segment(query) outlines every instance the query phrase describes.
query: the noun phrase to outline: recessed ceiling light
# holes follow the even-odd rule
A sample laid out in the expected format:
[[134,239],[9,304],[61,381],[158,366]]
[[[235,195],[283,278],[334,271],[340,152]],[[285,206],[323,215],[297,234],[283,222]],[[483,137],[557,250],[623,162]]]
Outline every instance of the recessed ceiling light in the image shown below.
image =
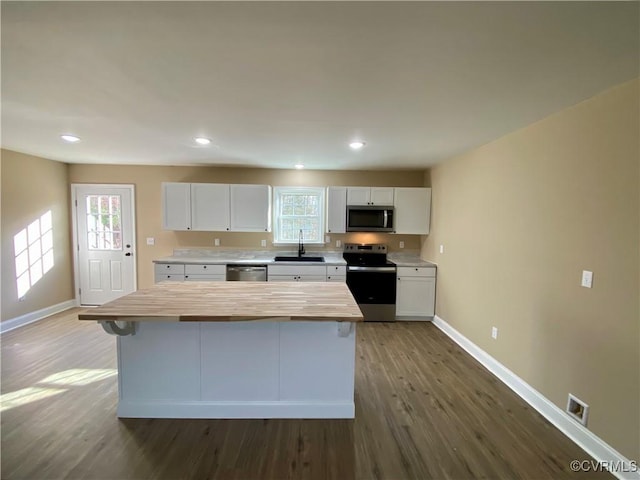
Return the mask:
[[304,167],[304,165],[299,163],[295,165],[295,168],[298,169],[303,169]]
[[80,138],[76,136],[67,134],[64,134],[60,137],[65,141],[71,143],[79,142],[80,140]]
[[211,142],[211,140],[207,138],[203,137],[195,137],[194,139],[196,143],[197,143],[200,145],[209,145]]
[[355,149],[353,150],[358,150],[365,146],[365,143],[360,141],[354,141],[349,144],[350,148]]

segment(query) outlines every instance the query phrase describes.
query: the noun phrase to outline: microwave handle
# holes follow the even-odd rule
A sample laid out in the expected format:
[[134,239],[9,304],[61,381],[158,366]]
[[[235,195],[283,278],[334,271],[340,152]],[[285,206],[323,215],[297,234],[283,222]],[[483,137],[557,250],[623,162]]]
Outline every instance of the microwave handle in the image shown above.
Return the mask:
[[384,209],[384,214],[383,212],[384,218],[384,228],[388,228],[388,210],[386,209]]

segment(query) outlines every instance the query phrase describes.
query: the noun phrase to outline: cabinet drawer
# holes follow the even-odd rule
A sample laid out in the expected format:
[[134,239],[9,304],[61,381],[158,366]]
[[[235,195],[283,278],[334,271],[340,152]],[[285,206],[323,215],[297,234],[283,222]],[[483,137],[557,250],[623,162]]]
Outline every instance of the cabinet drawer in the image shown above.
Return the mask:
[[328,266],[326,267],[327,271],[327,275],[336,276],[346,276],[346,266]]
[[154,272],[156,275],[175,274],[185,274],[185,268],[184,264],[164,263],[156,263],[154,267]]
[[397,273],[399,277],[436,277],[436,267],[397,267]]
[[155,277],[155,283],[157,283],[165,281],[178,281],[180,282],[185,280],[185,276],[181,274],[156,274]]
[[283,281],[292,282],[326,282],[326,275],[269,275],[268,280],[270,282],[285,282]]
[[326,266],[322,265],[323,266],[313,265],[308,266],[294,265],[268,265],[268,275],[301,275],[305,276],[310,275],[317,275],[326,276]]
[[327,275],[326,280],[328,282],[340,282],[345,283],[346,281],[346,276],[344,275]]
[[187,281],[226,281],[226,275],[222,274],[185,274],[184,278],[186,282]]
[[201,274],[205,274],[226,275],[226,265],[218,265],[196,264],[186,264],[184,267],[184,273],[188,275]]

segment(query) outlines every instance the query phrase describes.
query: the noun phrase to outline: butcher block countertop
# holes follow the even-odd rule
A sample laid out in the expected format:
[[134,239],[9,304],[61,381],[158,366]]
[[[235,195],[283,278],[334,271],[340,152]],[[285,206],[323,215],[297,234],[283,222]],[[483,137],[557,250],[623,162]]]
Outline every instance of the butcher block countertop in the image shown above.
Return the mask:
[[257,320],[276,321],[336,321],[359,322],[363,321],[362,313],[345,283],[334,282],[202,282],[165,282],[156,284],[150,288],[137,291],[108,303],[79,314],[79,320],[162,321],[216,321],[220,322]]

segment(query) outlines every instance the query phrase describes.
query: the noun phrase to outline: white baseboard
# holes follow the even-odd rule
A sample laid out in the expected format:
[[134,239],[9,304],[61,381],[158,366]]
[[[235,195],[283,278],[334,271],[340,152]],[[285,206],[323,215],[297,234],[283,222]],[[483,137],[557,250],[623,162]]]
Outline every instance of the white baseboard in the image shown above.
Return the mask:
[[558,429],[615,476],[622,480],[640,480],[640,466],[628,459],[592,432],[571,417],[523,380],[451,326],[440,317],[436,315],[433,321],[434,325],[442,331],[536,410]]
[[20,327],[43,319],[49,316],[77,306],[77,300],[73,299],[32,312],[4,321],[0,322],[0,334]]
[[322,418],[337,419],[342,418],[353,419],[355,415],[355,406],[353,401],[336,402],[328,401],[239,401],[235,402],[215,401],[188,401],[178,400],[167,402],[137,401],[119,400],[117,414],[119,418],[204,418],[208,419],[277,418],[311,419]]

